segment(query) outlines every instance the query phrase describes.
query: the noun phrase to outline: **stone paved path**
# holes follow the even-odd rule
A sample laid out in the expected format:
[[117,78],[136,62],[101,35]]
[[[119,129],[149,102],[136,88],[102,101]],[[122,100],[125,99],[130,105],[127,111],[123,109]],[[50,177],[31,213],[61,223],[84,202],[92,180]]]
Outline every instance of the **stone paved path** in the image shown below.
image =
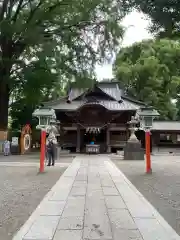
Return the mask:
[[47,195],[26,223],[13,239],[14,240],[104,240],[165,240],[179,240],[180,238],[158,213],[106,156],[78,156],[72,163],[57,183]]

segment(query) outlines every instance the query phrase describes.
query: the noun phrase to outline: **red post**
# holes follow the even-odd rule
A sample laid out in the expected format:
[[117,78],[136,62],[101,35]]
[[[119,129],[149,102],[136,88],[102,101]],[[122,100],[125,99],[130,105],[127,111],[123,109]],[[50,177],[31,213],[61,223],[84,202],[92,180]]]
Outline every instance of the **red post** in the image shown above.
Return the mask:
[[152,173],[151,164],[151,160],[150,145],[150,132],[148,129],[146,132],[146,173]]
[[40,159],[40,173],[43,173],[44,172],[44,168],[45,162],[44,164],[45,160],[45,146],[46,142],[45,144],[46,138],[46,131],[42,130],[41,131],[41,144]]

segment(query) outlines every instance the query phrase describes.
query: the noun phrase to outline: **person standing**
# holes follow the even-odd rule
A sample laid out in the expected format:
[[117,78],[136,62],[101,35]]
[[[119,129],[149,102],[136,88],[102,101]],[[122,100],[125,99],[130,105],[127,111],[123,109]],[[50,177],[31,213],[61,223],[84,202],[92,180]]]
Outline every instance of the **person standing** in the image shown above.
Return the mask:
[[52,145],[54,145],[52,140],[50,139],[46,140],[48,141],[46,146],[47,148],[48,161],[48,165],[46,166],[51,166],[51,163],[53,167],[55,163],[54,152],[54,146]]
[[10,153],[10,141],[9,140],[5,140],[4,145],[4,156],[8,156]]
[[47,138],[47,144],[46,144],[48,159],[48,165],[46,166],[52,166],[50,165],[54,166],[55,165],[56,149],[57,141],[55,136],[54,133],[50,133]]

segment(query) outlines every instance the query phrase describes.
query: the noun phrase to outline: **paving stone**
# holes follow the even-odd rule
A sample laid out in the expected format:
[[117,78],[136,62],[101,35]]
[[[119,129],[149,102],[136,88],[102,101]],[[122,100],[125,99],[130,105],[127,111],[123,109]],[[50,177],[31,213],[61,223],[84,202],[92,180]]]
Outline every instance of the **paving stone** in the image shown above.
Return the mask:
[[87,181],[87,175],[81,174],[80,174],[75,177],[75,181]]
[[105,203],[106,202],[102,199],[100,199],[92,200],[87,198],[86,201],[85,211],[91,215],[95,215],[95,216],[100,214],[104,214],[107,213],[107,209]]
[[131,201],[126,201],[127,208],[128,208],[132,216],[132,217],[143,218],[155,218],[155,215],[154,217],[153,213],[149,207],[139,199],[133,199],[133,201],[129,202]]
[[48,199],[51,201],[66,201],[70,192],[71,189],[66,189],[68,190],[61,191],[61,190],[60,188],[58,192],[54,192],[53,195]]
[[46,202],[41,206],[40,211],[40,215],[53,216],[60,216],[62,213],[66,203],[65,201],[48,201]]
[[[154,216],[151,210],[148,205],[143,201],[142,201],[140,196],[135,193],[128,185],[129,184],[123,185],[125,184],[118,184],[116,185],[129,210],[131,214],[133,217],[148,218],[154,218]],[[132,200],[133,198],[133,202]]]
[[115,183],[116,187],[118,190],[120,194],[125,200],[129,201],[131,200],[132,202],[132,199],[137,198],[137,194],[132,190],[134,189],[130,189],[132,188],[126,183],[125,184],[119,183]]
[[70,196],[82,196],[86,195],[86,186],[80,186],[78,187],[72,187],[70,194]]
[[74,217],[61,218],[58,225],[58,229],[61,230],[78,230],[83,229],[83,219],[85,218],[81,217],[76,217],[72,216]]
[[102,189],[93,189],[87,188],[87,195],[86,193],[87,198],[91,199],[90,198],[93,200],[94,199],[104,199],[104,195]]
[[55,235],[53,239],[54,240],[83,240],[82,237],[82,230],[57,230]]
[[73,168],[68,168],[64,175],[66,177],[75,177],[77,174],[79,167],[77,166]]
[[77,175],[87,175],[88,173],[88,168],[84,167],[80,167],[78,171]]
[[52,240],[54,234],[56,230],[60,217],[56,216],[39,216],[36,220],[32,225],[27,233],[23,239],[24,240],[42,240],[40,239],[47,240]]
[[115,183],[122,184],[127,184],[127,183],[124,178],[123,178],[119,176],[115,176],[117,177],[110,176],[112,177],[112,181]]
[[89,183],[88,184],[87,190],[89,191],[94,190],[102,190],[101,182],[99,181],[100,182],[91,183],[93,182]]
[[71,196],[69,197],[68,197],[66,206],[67,208],[67,205],[70,207],[80,206],[85,204],[85,196]]
[[84,239],[89,239],[87,240],[95,239],[93,240],[104,239],[112,239],[112,235],[111,228],[108,216],[105,214],[99,215],[101,214],[94,216],[91,215],[85,216],[84,230],[84,234],[83,235]]
[[[173,240],[178,239],[173,236],[155,218],[150,207],[142,198],[126,179],[126,177],[111,163],[107,157],[95,156],[80,156],[75,159],[72,164],[58,182],[47,199],[48,201],[44,203],[40,209],[40,215],[30,227],[23,240],[109,240]],[[19,238],[16,240],[22,240]]]
[[[63,187],[70,185],[69,186],[72,184],[73,180],[75,177],[73,176],[66,176],[62,175],[60,179],[56,184],[56,186],[64,188]],[[65,184],[67,185],[64,185]]]
[[[122,229],[114,227],[112,228],[113,236],[113,240],[143,240],[143,239],[139,231],[140,230],[138,230]],[[145,238],[144,240],[146,240]]]
[[88,175],[88,184],[91,185],[89,184],[94,184],[95,185],[96,184],[101,186],[101,181],[99,177],[98,178],[94,177],[89,177]]
[[108,212],[110,220],[112,224],[113,225],[117,228],[128,229],[137,229],[137,227],[135,223],[128,210],[124,209],[109,209]]
[[138,227],[138,228],[142,235],[144,239],[145,240],[174,240],[173,236],[167,234],[166,228],[165,230],[156,219],[151,219],[145,218],[139,219],[137,218],[134,219]]
[[86,186],[87,186],[87,181],[75,181],[73,185],[73,187]]
[[113,196],[117,195],[118,197],[119,193],[115,187],[102,187],[104,195],[106,196],[110,195],[108,196]]
[[112,209],[123,209],[127,208],[127,207],[124,202],[122,198],[119,196],[105,196],[105,201],[107,208]]
[[62,217],[80,216],[84,216],[85,202],[85,198],[80,196],[76,196],[78,197],[73,197],[69,198],[63,212]]
[[101,185],[104,187],[115,187],[115,186],[112,180],[110,179],[105,179],[101,180]]
[[57,201],[65,201],[67,198],[71,190],[73,182],[74,182],[74,179],[71,179],[70,182],[67,182],[63,180],[63,181],[59,183],[61,184],[57,184],[55,189],[54,189],[52,194],[49,198],[48,200]]

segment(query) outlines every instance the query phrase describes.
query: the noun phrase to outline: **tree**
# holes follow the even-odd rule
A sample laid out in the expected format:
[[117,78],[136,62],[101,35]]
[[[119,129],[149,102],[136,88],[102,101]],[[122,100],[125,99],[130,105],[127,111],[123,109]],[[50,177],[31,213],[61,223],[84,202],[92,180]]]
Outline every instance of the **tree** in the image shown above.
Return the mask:
[[73,79],[67,79],[65,75],[60,75],[61,71],[59,68],[59,59],[53,55],[47,58],[47,50],[35,55],[37,56],[32,60],[31,54],[25,57],[25,59],[28,64],[25,63],[25,61],[20,61],[18,71],[14,76],[16,85],[12,88],[14,89],[11,95],[10,113],[11,119],[11,128],[19,130],[24,124],[30,123],[32,127],[36,127],[37,123],[33,117],[32,119],[32,114],[35,108],[43,103],[44,101],[55,100],[58,98],[66,95],[70,84],[68,83],[73,81],[73,85],[80,88],[86,88],[91,86],[95,80],[92,76],[91,79],[86,72],[80,74]]
[[[27,65],[24,64],[22,69],[20,69],[19,73],[14,76],[19,79],[19,83],[14,89],[11,95],[10,114],[12,122],[11,126],[13,130],[18,130],[22,128],[22,126],[28,123],[33,127],[37,126],[37,122],[33,117],[32,119],[32,114],[35,108],[45,102],[50,100],[54,100],[58,98],[66,95],[69,85],[69,80],[59,75],[58,67],[54,63],[41,57],[35,61],[33,61]],[[92,84],[95,80],[92,78],[87,78],[82,74],[83,78],[77,77],[73,83],[74,85],[80,88],[86,88],[93,85]]]
[[0,130],[6,130],[7,126],[8,112],[8,105],[10,94],[14,89],[12,88],[19,84],[19,78],[14,77],[19,68],[19,63],[30,53],[35,56],[44,50],[49,48],[59,59],[59,66],[61,70],[61,74],[67,77],[78,75],[83,71],[92,73],[95,62],[100,61],[109,56],[112,51],[115,51],[119,44],[119,40],[122,36],[123,32],[120,22],[124,14],[122,7],[122,1],[116,0],[62,0],[2,0],[0,4],[0,116]]
[[178,38],[180,37],[179,29],[180,15],[180,1],[176,0],[145,0],[147,1],[141,0],[133,0],[129,2],[129,7],[132,8],[134,7],[150,17],[152,21],[150,28],[151,32],[155,34],[157,34],[162,38],[166,37],[171,39]]
[[180,71],[179,67],[180,63],[180,44],[175,41],[169,40],[150,40],[146,41],[142,41],[141,43],[136,43],[129,47],[124,48],[120,50],[114,65],[114,72],[116,77],[119,81],[124,87],[126,89],[127,93],[141,101],[153,106],[160,112],[162,118],[169,119],[174,119],[176,116],[176,106],[172,103],[172,99],[175,99],[177,96],[178,87],[180,83]]
[[[12,88],[14,89],[11,95],[10,110],[10,115],[12,119],[12,129],[20,129],[25,124],[29,123],[32,125],[37,122],[32,119],[32,113],[36,107],[44,101],[58,97],[58,94],[61,94],[60,89],[62,89],[61,83],[62,83],[57,71],[52,71],[54,67],[51,62],[47,60],[41,56],[40,58],[31,62],[26,65],[24,64],[23,68],[17,73],[15,75],[16,80],[19,79],[18,84]],[[54,92],[56,87],[60,86],[56,94],[54,97]]]

